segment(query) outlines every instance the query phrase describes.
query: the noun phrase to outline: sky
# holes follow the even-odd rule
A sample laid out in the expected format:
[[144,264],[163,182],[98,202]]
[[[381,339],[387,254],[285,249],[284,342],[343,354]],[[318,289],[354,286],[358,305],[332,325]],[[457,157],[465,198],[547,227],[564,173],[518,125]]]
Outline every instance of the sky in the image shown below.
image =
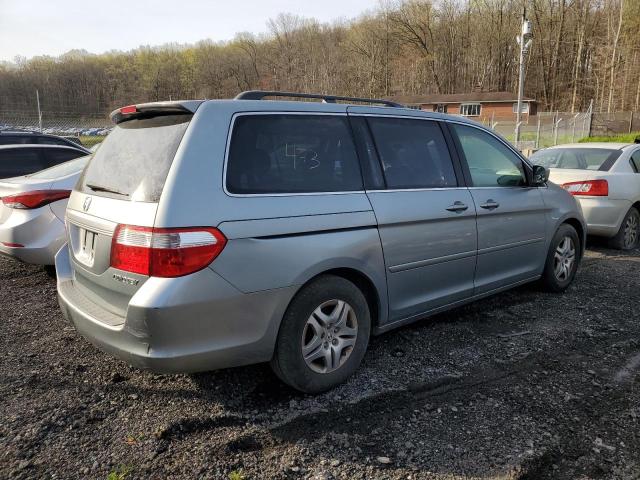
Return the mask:
[[134,0],[0,0],[0,61],[13,61],[16,56],[31,57],[39,55],[57,56],[73,49],[84,49],[91,53],[100,53],[111,50],[130,50],[143,45],[161,45],[167,43],[194,43],[200,40],[229,40],[238,32],[266,33],[268,19],[276,17],[280,13],[289,13],[311,18],[324,22],[340,19],[351,19],[368,10],[376,9],[380,2],[375,0]]

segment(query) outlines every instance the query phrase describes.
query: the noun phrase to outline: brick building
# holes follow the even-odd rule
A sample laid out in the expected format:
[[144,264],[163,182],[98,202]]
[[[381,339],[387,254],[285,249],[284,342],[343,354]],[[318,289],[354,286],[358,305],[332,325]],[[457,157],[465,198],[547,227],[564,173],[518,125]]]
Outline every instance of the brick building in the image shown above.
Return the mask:
[[[469,93],[449,94],[401,95],[390,97],[389,99],[412,108],[451,114],[467,116],[479,121],[487,120],[514,119],[517,109],[517,95],[510,92],[473,92]],[[537,105],[535,100],[524,96],[522,111],[525,122],[529,115],[536,115]]]

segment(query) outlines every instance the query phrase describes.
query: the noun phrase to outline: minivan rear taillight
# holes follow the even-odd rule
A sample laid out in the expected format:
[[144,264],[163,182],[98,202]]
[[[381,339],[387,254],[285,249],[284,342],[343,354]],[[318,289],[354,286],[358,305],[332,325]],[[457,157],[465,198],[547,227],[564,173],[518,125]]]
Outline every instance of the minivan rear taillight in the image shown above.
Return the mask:
[[226,238],[218,229],[211,227],[177,228],[156,228],[125,225],[118,225],[115,230],[112,241],[111,252],[111,267],[129,272],[150,276],[161,277],[177,277],[187,275],[205,268],[220,254],[226,243]]
[[69,190],[37,190],[33,191],[2,197],[2,203],[9,208],[20,209],[36,209],[51,203],[62,199],[69,198],[71,191]]
[[587,180],[562,184],[563,188],[573,195],[602,196],[608,196],[608,184],[607,180],[601,179],[594,180]]

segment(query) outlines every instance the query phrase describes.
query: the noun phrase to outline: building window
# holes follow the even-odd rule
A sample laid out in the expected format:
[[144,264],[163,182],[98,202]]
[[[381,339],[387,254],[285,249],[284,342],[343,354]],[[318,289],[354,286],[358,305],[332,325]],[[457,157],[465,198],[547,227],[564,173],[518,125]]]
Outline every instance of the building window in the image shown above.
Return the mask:
[[[529,103],[527,102],[522,102],[521,107],[521,114],[528,114],[529,112]],[[517,113],[517,102],[513,104],[513,113]]]
[[417,110],[421,110],[421,106],[419,105],[408,105],[407,107],[410,109]]
[[445,104],[436,104],[435,106],[434,104],[433,110],[434,112],[443,113],[447,113],[447,105]]
[[460,114],[464,116],[480,116],[481,106],[479,103],[468,103],[466,104],[461,104],[460,109]]

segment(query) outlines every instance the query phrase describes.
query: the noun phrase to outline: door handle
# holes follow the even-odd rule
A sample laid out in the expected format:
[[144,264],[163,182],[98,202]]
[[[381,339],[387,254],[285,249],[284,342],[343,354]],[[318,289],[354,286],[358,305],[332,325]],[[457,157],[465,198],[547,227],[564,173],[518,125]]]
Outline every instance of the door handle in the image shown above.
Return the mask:
[[453,205],[451,205],[445,209],[448,211],[459,213],[468,209],[467,205],[459,201],[455,201]]
[[490,199],[485,203],[480,205],[481,208],[491,210],[495,209],[499,207],[499,203],[496,202],[491,199]]

